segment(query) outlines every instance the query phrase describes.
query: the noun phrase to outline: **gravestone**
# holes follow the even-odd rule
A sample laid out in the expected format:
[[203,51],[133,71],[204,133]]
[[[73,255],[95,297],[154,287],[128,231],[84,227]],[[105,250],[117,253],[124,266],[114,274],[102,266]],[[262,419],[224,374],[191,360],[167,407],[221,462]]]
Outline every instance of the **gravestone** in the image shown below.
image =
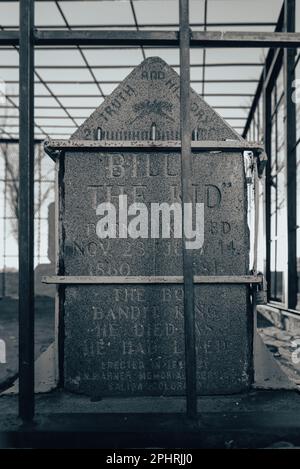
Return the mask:
[[[184,333],[183,324],[183,286],[174,284],[145,284],[132,285],[66,285],[60,299],[60,326],[63,330],[63,351],[64,387],[69,390],[95,396],[185,395]],[[127,194],[129,205],[134,202],[143,202],[148,206],[154,202],[180,202],[180,151],[160,150],[115,150],[74,148],[65,151],[59,158],[60,174],[60,276],[182,276],[181,239],[130,239],[101,239],[97,236],[96,227],[99,218],[95,209],[100,203],[109,201],[117,205],[118,195]],[[193,201],[204,203],[204,244],[201,249],[193,250],[195,275],[248,275],[249,241],[248,237],[246,187],[242,151],[238,153],[193,151]],[[249,298],[249,287],[242,285],[198,285],[194,285],[195,299],[197,362],[197,388],[199,394],[223,394],[247,390],[252,381],[252,322]],[[152,138],[163,141],[180,139],[179,92],[179,76],[162,60],[156,57],[147,59],[134,70],[83,124],[73,136],[72,140],[148,140]],[[238,134],[191,89],[191,131],[197,140],[241,140]]]

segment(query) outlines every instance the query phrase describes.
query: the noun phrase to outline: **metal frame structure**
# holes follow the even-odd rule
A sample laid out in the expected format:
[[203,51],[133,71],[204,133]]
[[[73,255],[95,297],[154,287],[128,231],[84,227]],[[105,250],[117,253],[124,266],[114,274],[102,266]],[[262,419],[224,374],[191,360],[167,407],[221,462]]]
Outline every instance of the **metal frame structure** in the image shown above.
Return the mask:
[[[190,250],[186,249],[186,241],[183,235],[183,276],[112,276],[108,277],[102,276],[67,276],[63,275],[45,276],[42,281],[47,284],[64,285],[104,285],[127,284],[131,285],[140,284],[183,284],[184,296],[184,326],[185,348],[186,378],[186,410],[188,418],[195,418],[197,414],[197,395],[195,329],[194,284],[243,284],[251,286],[258,285],[261,289],[263,285],[263,279],[261,275],[228,276],[193,276],[193,256]],[[266,161],[263,145],[247,142],[243,140],[233,141],[192,141],[192,136],[190,130],[190,117],[189,102],[189,94],[190,88],[188,88],[188,96],[185,91],[181,91],[181,135],[186,137],[186,142],[181,137],[181,141],[126,141],[96,140],[54,140],[46,141],[44,147],[47,154],[57,163],[63,157],[66,150],[78,151],[105,150],[106,152],[113,151],[117,149],[135,151],[177,151],[181,148],[181,182],[184,203],[192,203],[192,189],[190,185],[192,178],[192,151],[231,151],[239,154],[244,151],[250,151],[255,155],[258,173],[261,173]],[[181,62],[183,69],[189,71],[189,57],[188,44],[189,34],[182,39],[186,42],[182,49]],[[183,74],[183,82],[189,82],[189,74]],[[188,17],[188,12],[184,9],[184,14]]]
[[[51,70],[87,70],[89,80],[81,81],[81,84],[96,85],[96,93],[89,94],[85,92],[84,96],[90,99],[104,98],[103,86],[112,85],[120,82],[113,80],[97,80],[96,71],[112,69],[133,68],[134,64],[118,65],[91,64],[87,56],[88,49],[94,47],[90,41],[107,49],[111,47],[113,51],[116,46],[102,44],[107,36],[107,43],[116,41],[120,34],[127,36],[127,42],[131,40],[131,33],[140,32],[140,41],[148,39],[157,45],[154,47],[161,47],[163,42],[156,41],[157,35],[151,35],[152,31],[144,31],[158,25],[139,23],[135,4],[133,0],[129,1],[131,7],[133,20],[132,24],[120,24],[121,31],[101,31],[102,24],[88,24],[89,31],[83,31],[84,25],[72,25],[66,16],[59,2],[53,2],[62,24],[56,27],[44,24],[34,31],[35,36],[46,36],[39,38],[40,44],[35,44],[36,51],[46,48],[50,52],[61,46],[65,49],[78,50],[81,58],[82,65],[42,65],[36,64],[35,71],[35,83],[40,85],[42,91],[46,90],[46,95],[36,92],[35,96],[37,99],[50,98],[58,105],[56,115],[49,116],[48,108],[53,110],[53,106],[35,106],[35,110],[41,108],[45,110],[45,115],[37,115],[35,120],[39,119],[39,124],[35,123],[36,131],[36,137],[46,137],[51,134],[60,132],[60,138],[73,132],[78,125],[78,120],[87,118],[83,110],[90,109],[94,106],[71,106],[64,104],[64,100],[78,98],[79,94],[53,93],[53,85],[74,85],[74,79],[63,80],[58,76],[53,80],[44,79],[43,74]],[[210,98],[228,97],[237,98],[254,98],[254,93],[243,93],[242,88],[239,92],[223,93],[208,93],[205,88],[206,84],[221,84],[232,83],[232,80],[223,78],[208,80],[206,70],[212,67],[226,67],[229,71],[235,67],[263,67],[262,61],[212,63],[208,62],[205,47],[203,53],[203,59],[189,65],[192,69],[202,67],[201,79],[192,79],[190,83],[201,85],[201,95]],[[209,40],[213,46],[214,38],[221,34],[208,30],[213,27],[218,28],[262,27],[271,28],[277,24],[269,21],[259,22],[216,22],[208,21],[207,14],[208,0],[206,0],[204,22],[190,22],[190,28],[204,28],[204,32],[209,32]],[[215,106],[216,109],[222,109],[223,117],[230,122],[238,131],[242,131],[245,117],[242,112],[236,115],[235,110],[248,107],[229,104],[225,106]],[[0,26],[3,48],[10,48],[9,36],[14,42],[13,48],[17,50],[19,32],[16,26]],[[159,24],[160,31],[167,41],[172,41],[171,47],[179,47],[179,36],[177,31],[169,31],[170,28],[178,28],[178,24],[170,22]],[[10,118],[5,127],[7,138],[3,139],[9,142],[11,138],[18,138],[15,121]],[[18,108],[16,101],[18,94],[13,92],[7,92],[7,100],[10,108]],[[233,82],[239,84],[255,83],[255,79],[245,79],[237,77]],[[19,66],[1,63],[0,68],[5,68],[11,72]],[[198,31],[193,31],[191,39],[191,48],[199,38]],[[121,41],[123,50],[134,50],[131,45],[126,45],[125,39]],[[140,49],[144,58],[149,46],[143,45]],[[226,32],[223,37],[226,43],[231,34]],[[251,41],[255,41],[256,33],[250,33]],[[7,80],[7,84],[16,84],[17,80]],[[115,24],[105,25],[105,28],[115,28]],[[53,45],[45,45],[46,37]],[[55,123],[52,119],[60,119],[60,124]],[[233,35],[239,38],[239,33],[234,31]],[[179,68],[179,63],[174,64],[170,66]],[[81,108],[83,116],[77,115]],[[126,28],[131,28],[131,31],[122,31]],[[66,37],[70,43],[65,45]],[[246,41],[242,46],[247,47]],[[228,109],[228,114],[223,109]],[[264,41],[268,37],[264,35]],[[61,32],[63,37],[58,36]]]
[[[286,67],[286,85],[291,93],[291,80],[294,69],[294,54],[292,49],[300,46],[300,34],[294,32],[294,0],[285,0],[285,11],[281,14],[275,32],[236,32],[191,31],[188,16],[188,0],[179,0],[180,6],[179,30],[169,31],[142,31],[143,25],[136,25],[136,30],[86,30],[34,29],[34,0],[21,0],[20,5],[20,30],[0,30],[0,46],[12,46],[19,47],[20,57],[20,117],[19,125],[20,157],[20,208],[19,231],[19,275],[20,295],[19,306],[20,322],[19,345],[19,415],[25,422],[34,418],[34,322],[33,259],[33,172],[34,112],[33,99],[34,72],[40,82],[47,86],[34,68],[33,54],[36,47],[43,46],[78,46],[101,46],[180,47],[181,124],[181,141],[183,197],[187,202],[190,198],[189,176],[190,172],[191,138],[189,127],[189,104],[190,68],[189,57],[190,47],[204,48],[215,47],[221,48],[242,47],[271,47],[262,76],[259,83],[244,131],[245,136],[250,127],[259,97],[263,92],[265,104],[264,120],[265,134],[265,150],[270,151],[270,99],[268,86],[283,56]],[[187,411],[190,418],[196,414],[194,329],[193,306],[193,276],[189,254],[185,250],[184,261],[185,318],[186,357],[189,364],[187,378]],[[294,109],[287,93],[286,104],[289,115],[287,125],[287,131],[291,141],[287,144],[288,160],[288,173],[294,182],[288,189],[289,218],[288,219],[290,247],[289,260],[293,261],[289,269],[289,276],[295,272],[295,239],[294,230],[295,214],[291,207],[295,197],[295,180],[292,175],[295,165],[295,147],[294,143],[295,127]],[[267,167],[266,188],[266,217],[270,203],[270,168]],[[270,228],[267,219],[266,228],[267,250],[267,265],[270,258],[269,248]],[[289,290],[289,307],[293,307],[295,292],[292,286]],[[50,93],[62,107],[61,96],[54,95],[48,86]],[[14,136],[7,134],[8,138],[3,141],[19,141]],[[275,52],[273,48],[280,48],[279,52]],[[99,86],[94,76],[92,76],[94,82]],[[280,27],[280,21],[285,27]]]
[[[121,46],[144,46],[153,47],[157,46],[162,47],[180,47],[181,42],[180,37],[177,31],[97,31],[73,30],[69,31],[51,30],[39,30],[35,29],[33,33],[34,44],[42,46],[64,46],[73,45],[82,46],[86,45]],[[278,32],[271,33],[224,31],[226,32],[200,31],[190,31],[190,47],[199,47],[203,48],[214,47],[240,47],[244,48],[253,47],[259,48],[264,47],[297,48],[299,44],[300,37],[300,33]],[[0,38],[0,45],[18,45],[21,37],[18,31],[1,31]]]
[[[272,114],[271,95],[281,70],[283,70],[284,80],[284,107],[285,121],[284,128],[286,183],[287,240],[287,265],[285,273],[286,277],[284,292],[285,299],[282,303],[278,301],[274,302],[270,294],[270,287],[268,291],[268,302],[280,310],[287,310],[296,313],[297,303],[297,298],[299,294],[297,282],[297,245],[296,241],[297,223],[297,169],[296,152],[298,143],[296,132],[296,103],[292,96],[294,90],[295,70],[300,58],[300,53],[296,56],[296,49],[290,48],[270,49],[266,59],[266,63],[258,84],[243,134],[244,139],[248,136],[251,128],[255,123],[255,116],[260,100],[263,100],[263,138],[266,152],[269,157],[267,162],[264,189],[264,231],[265,253],[265,266],[264,271],[267,284],[271,286],[271,221],[272,147],[271,141],[272,129]],[[283,4],[275,31],[283,31],[291,33],[295,32],[295,14],[296,2],[292,0],[286,0]]]

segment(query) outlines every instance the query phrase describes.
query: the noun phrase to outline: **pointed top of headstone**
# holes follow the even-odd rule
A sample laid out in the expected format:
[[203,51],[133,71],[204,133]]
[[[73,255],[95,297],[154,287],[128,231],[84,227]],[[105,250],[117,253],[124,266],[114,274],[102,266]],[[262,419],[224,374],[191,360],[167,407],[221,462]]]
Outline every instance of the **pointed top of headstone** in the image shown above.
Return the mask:
[[[150,57],[145,60],[131,72],[125,80],[118,86],[77,130],[71,138],[94,140],[100,139],[111,140],[180,140],[180,77],[165,61],[158,57]],[[191,131],[195,140],[224,140],[228,139],[243,140],[230,126],[191,88]]]

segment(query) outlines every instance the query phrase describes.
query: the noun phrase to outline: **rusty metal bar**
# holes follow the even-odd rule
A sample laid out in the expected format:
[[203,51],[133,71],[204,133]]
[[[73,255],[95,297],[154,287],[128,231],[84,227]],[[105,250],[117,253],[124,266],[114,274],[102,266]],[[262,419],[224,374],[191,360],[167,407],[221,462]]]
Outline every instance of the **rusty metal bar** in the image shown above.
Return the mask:
[[[179,31],[180,47],[180,119],[181,141],[181,175],[182,209],[183,221],[185,212],[185,204],[193,202],[191,181],[192,175],[191,138],[190,113],[190,39],[189,16],[189,0],[179,0],[179,11],[180,27]],[[183,232],[182,240],[183,256],[184,310],[185,361],[186,383],[186,410],[188,418],[195,418],[197,414],[197,374],[195,330],[194,294],[193,275],[193,258],[192,251],[186,248],[186,240]]]
[[[275,26],[277,22],[237,22],[207,22],[206,27],[222,27],[224,26],[229,27],[254,27]],[[96,29],[101,30],[101,28],[116,28],[116,24],[104,24],[94,23],[92,24],[88,24],[89,29]],[[54,25],[49,24],[47,25],[41,25],[40,29],[46,30],[51,29],[58,29],[62,30],[65,29],[64,25]],[[158,24],[152,23],[140,23],[137,25],[141,28],[152,29],[158,26]],[[159,28],[177,28],[179,23],[159,23]],[[133,25],[128,23],[121,24],[117,25],[118,29],[131,29]],[[189,27],[202,27],[206,24],[202,22],[191,22]],[[87,25],[85,24],[76,24],[76,29],[84,29]],[[8,30],[13,30],[17,27],[12,25],[7,25],[6,28]],[[9,0],[12,1],[17,1],[15,0]]]
[[[126,30],[122,31],[94,31],[90,30],[86,31],[82,30],[70,31],[50,30],[36,30],[35,35],[35,41],[37,45],[107,45],[132,46],[169,46],[178,47],[179,43],[179,39],[177,31],[130,31]],[[241,31],[194,31],[190,39],[190,47],[237,47],[241,48],[246,47],[299,47],[300,39],[300,33],[245,32]]]
[[20,185],[19,190],[19,415],[25,421],[32,421],[34,414],[34,272],[33,268],[34,250],[34,60],[33,39],[34,17],[34,0],[21,0],[20,5],[20,117],[19,168]]
[[[177,150],[181,148],[181,144],[180,140],[146,140],[142,141],[136,140],[79,140],[76,139],[72,140],[46,140],[44,143],[45,151],[48,153],[52,151],[60,150],[93,149],[126,148],[130,149],[135,148],[141,149],[158,148],[162,148],[166,150],[173,148]],[[251,142],[242,140],[230,141],[217,141],[200,140],[196,141],[191,141],[191,150],[208,151],[235,151],[239,152],[243,151],[264,150],[263,144],[256,142]]]
[[[54,140],[52,141],[46,141],[44,145],[45,152],[55,161],[60,157],[61,153],[70,150],[75,152],[84,149],[89,151],[98,150],[112,151],[121,150],[140,151],[144,149],[148,151],[154,150],[169,151],[179,151],[181,148],[181,141],[156,141],[152,140],[146,141],[118,141],[100,140],[96,141],[88,140]],[[191,151],[220,151],[239,152],[243,151],[264,152],[264,147],[260,143],[243,141],[234,141],[230,142],[222,141],[191,141]]]
[[[46,276],[42,277],[42,282],[46,284],[61,284],[65,285],[88,284],[105,284],[109,285],[120,284],[183,284],[183,276],[58,276],[54,275],[52,276]],[[193,284],[260,284],[264,281],[262,275],[227,276],[193,276]]]
[[[41,46],[59,46],[76,45],[82,46],[87,45],[127,47],[125,46],[174,47],[179,47],[179,36],[177,31],[166,31],[162,30],[152,31],[114,30],[74,30],[70,31],[37,29],[34,33],[34,44]],[[300,41],[300,33],[274,32],[255,32],[233,31],[193,31],[190,40],[190,47],[206,48],[210,47],[229,48],[233,47],[244,48],[280,47],[281,48],[295,48],[299,47]],[[17,45],[20,40],[20,35],[18,31],[0,31],[0,45]]]
[[[105,149],[106,152],[119,150],[140,151],[142,150],[149,151],[153,150],[158,151],[179,151],[181,148],[181,142],[177,140],[167,141],[160,140],[132,141],[122,140],[118,141],[102,140],[47,140],[44,144],[45,151],[55,162],[66,151],[71,150],[75,152],[82,149],[89,151]],[[255,142],[249,142],[242,140],[238,141],[191,141],[190,151],[197,151],[201,152],[206,151],[222,152],[223,151],[232,152],[251,151],[259,158],[257,162],[258,166],[260,177],[266,163],[266,155],[262,144]]]
[[253,48],[262,47],[275,47],[284,48],[299,47],[300,41],[300,33],[290,32],[254,32],[232,31],[193,31],[191,39],[191,47],[235,47],[240,48],[249,47]]

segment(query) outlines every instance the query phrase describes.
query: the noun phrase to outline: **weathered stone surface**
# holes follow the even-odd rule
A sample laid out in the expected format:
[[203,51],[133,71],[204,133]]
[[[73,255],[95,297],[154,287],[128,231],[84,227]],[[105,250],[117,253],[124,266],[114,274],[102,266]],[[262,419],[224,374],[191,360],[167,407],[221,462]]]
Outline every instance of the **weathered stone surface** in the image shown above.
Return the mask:
[[[158,57],[152,57],[147,59],[134,69],[130,74],[83,124],[74,134],[72,138],[97,140],[97,128],[102,129],[102,138],[108,140],[144,140],[151,139],[151,126],[155,123],[157,130],[157,140],[180,140],[179,96],[180,84],[178,74]],[[197,130],[198,140],[207,140],[240,139],[239,135],[199,96],[191,89],[191,130]]]
[[[65,322],[66,332],[65,363],[65,385],[69,390],[82,392],[93,396],[168,395],[183,395],[185,387],[182,288],[174,286],[113,286],[84,286],[67,288],[65,304],[66,311]],[[245,312],[245,305],[247,301],[245,287],[234,286],[230,288],[223,286],[195,286],[195,297],[197,345],[197,358],[198,392],[202,394],[223,394],[243,391],[249,383],[249,353],[250,349],[249,336],[250,323]]]
[[[134,202],[145,202],[150,211],[150,203],[159,202],[180,202],[180,153],[145,153],[77,153],[68,152],[65,158],[64,179],[65,201],[64,227],[65,237],[65,275],[182,275],[181,239],[99,239],[96,233],[96,224],[100,217],[96,215],[96,208],[100,203],[109,201],[118,207],[118,198],[120,194],[126,194],[128,198],[128,206]],[[246,199],[242,156],[238,154],[225,154],[193,153],[193,183],[195,201],[205,203],[205,241],[203,249],[195,252],[195,275],[243,275],[247,273],[248,259],[248,230],[246,222]],[[114,176],[114,169],[119,170],[122,163],[122,175]]]
[[[182,285],[148,285],[90,286],[66,286],[64,305],[64,367],[65,387],[70,390],[95,395],[130,395],[185,394]],[[99,239],[96,234],[96,205],[109,201],[117,204],[119,194],[128,195],[128,203],[180,202],[180,152],[140,152],[68,151],[61,162],[62,186],[62,255],[65,275],[98,275],[102,276],[123,275],[182,275],[181,239]],[[248,273],[248,231],[246,217],[246,193],[242,153],[193,153],[193,176],[194,200],[205,204],[205,236],[203,249],[194,251],[194,275],[242,275]],[[252,324],[247,287],[239,285],[196,285],[195,290],[195,309],[196,317],[198,392],[204,394],[230,393],[246,390],[252,380]],[[159,59],[153,58],[142,63],[87,121],[76,133],[76,138],[94,138],[93,133],[98,126],[104,131],[114,132],[122,130],[123,134],[105,134],[105,138],[132,138],[128,132],[139,131],[134,138],[140,139],[142,130],[150,127],[154,120],[161,139],[178,138],[176,131],[179,127],[179,106],[178,93],[166,88],[165,81],[171,79],[178,83],[178,75]],[[201,108],[198,124],[193,116],[193,125],[202,124],[199,139],[237,138],[235,132],[199,98],[194,94],[193,99]],[[135,90],[122,105],[118,114],[113,113],[107,123],[103,115],[105,106],[112,106],[111,100],[126,86]],[[162,98],[173,106],[168,112],[172,120],[152,108],[140,114],[141,106],[133,107],[139,102],[159,102]],[[93,129],[90,134],[84,129]]]
[[[184,392],[184,366],[182,288],[178,286],[90,286],[67,287],[65,294],[65,372],[66,385],[69,389],[94,394],[179,394]],[[119,163],[120,154],[110,155],[102,153],[68,153],[65,158],[65,214],[64,221],[65,243],[65,275],[182,275],[181,240],[168,239],[99,239],[94,229],[98,221],[94,207],[107,199],[107,187],[111,194],[119,195],[120,190],[128,196],[128,203],[142,199],[145,203],[159,201],[172,202],[174,194],[180,195],[179,167],[180,155],[152,154],[153,176],[145,175],[149,154],[123,155],[126,171],[123,177],[109,178],[105,170],[112,158]],[[198,202],[205,203],[205,238],[203,250],[194,253],[195,275],[230,275],[247,273],[248,257],[248,231],[245,217],[246,205],[242,156],[235,154],[194,154],[193,182]],[[198,390],[202,393],[219,393],[236,392],[246,388],[251,377],[251,322],[248,309],[247,286],[218,286],[195,286],[195,300],[197,332]],[[132,167],[136,157],[143,176],[132,177]],[[164,174],[168,160],[172,160],[172,176]],[[133,196],[133,187],[140,196]]]

